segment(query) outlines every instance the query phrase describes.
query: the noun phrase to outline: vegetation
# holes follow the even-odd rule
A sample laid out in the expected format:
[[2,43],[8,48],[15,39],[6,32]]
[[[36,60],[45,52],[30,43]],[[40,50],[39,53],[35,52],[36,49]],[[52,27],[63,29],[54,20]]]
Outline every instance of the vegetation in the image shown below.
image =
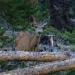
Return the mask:
[[[0,0],[0,7],[1,5],[0,12],[1,16],[3,17],[11,24],[14,29],[19,30],[26,30],[31,27],[30,23],[28,22],[30,22],[29,17],[33,15],[34,16],[38,19],[36,20],[40,20],[42,18],[42,14],[39,14],[42,12],[39,10],[40,8],[38,4],[34,5],[31,3],[31,0],[26,1],[28,0],[11,0],[3,1],[5,0]],[[46,14],[45,15],[46,11],[45,10],[43,15],[45,18]]]
[[[48,17],[50,17],[50,19],[49,23],[47,27],[45,27],[44,32],[42,34],[46,35],[49,34],[54,34],[59,38],[63,39],[65,41],[69,41],[70,45],[71,43],[70,47],[74,49],[75,49],[75,23],[74,21],[74,25],[70,20],[71,19],[75,19],[75,0],[0,0],[0,17],[1,17],[7,21],[10,25],[10,26],[12,29],[12,31],[25,31],[34,32],[34,28],[31,26],[33,26],[32,19],[29,18],[31,17],[32,15],[35,19],[37,23],[41,22]],[[12,44],[14,39],[12,38],[7,37],[9,36],[4,36],[4,34],[6,30],[2,27],[0,25],[0,48],[4,47],[4,45],[8,44],[6,43],[10,43]],[[19,66],[20,67],[26,67],[26,64],[24,62],[22,63],[18,61],[13,62],[14,64],[16,63],[16,65],[15,65],[14,66],[10,64],[9,66],[8,63],[10,62],[0,62],[0,68],[5,71],[6,69],[10,70]],[[53,6],[56,5],[55,7]],[[68,75],[70,75],[69,73]],[[42,1],[44,2],[41,2]]]
[[[20,30],[25,31],[26,31],[30,29],[30,31],[33,31],[32,24],[30,20],[29,21],[29,17],[33,15],[36,19],[38,23],[41,19],[41,21],[46,18],[49,14],[47,3],[48,2],[44,0],[45,2],[46,3],[42,2],[42,4],[39,0],[39,2],[36,0],[37,1],[31,0],[33,1],[29,0],[30,1],[24,0],[10,0],[4,1],[6,0],[0,0],[0,16],[1,16],[10,23],[10,27],[11,25],[13,29],[19,31],[17,30],[22,31]],[[58,27],[54,28],[50,26],[46,28],[45,28],[44,32],[45,31],[48,33],[52,32],[53,33],[63,37],[65,40],[69,40],[71,44],[72,42],[74,45],[75,41],[75,37],[74,39],[75,35],[74,36],[75,33],[75,29],[72,30],[72,33],[71,33],[66,30],[64,31],[66,32],[62,32],[58,31],[61,29],[57,30],[59,28],[56,28]],[[68,9],[70,9],[71,5],[72,4],[67,4],[69,5],[68,8]],[[66,11],[64,10],[65,12],[68,13],[66,12],[70,10],[67,10]],[[74,6],[73,4],[73,8],[74,10]],[[66,6],[63,8],[67,8]],[[52,13],[51,17],[53,15]],[[62,13],[61,15],[63,15]],[[66,15],[65,13],[64,15]],[[68,14],[69,16],[69,13]]]

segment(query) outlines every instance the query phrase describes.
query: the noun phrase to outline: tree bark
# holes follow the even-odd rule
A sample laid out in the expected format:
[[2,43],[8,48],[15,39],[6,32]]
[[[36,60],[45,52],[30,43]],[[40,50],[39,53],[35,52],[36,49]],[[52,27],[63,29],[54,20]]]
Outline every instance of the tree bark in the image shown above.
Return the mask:
[[60,52],[56,53],[46,52],[31,52],[17,51],[0,51],[0,61],[6,61],[10,60],[8,61],[14,60],[18,60],[23,61],[21,60],[26,61],[46,61],[44,62],[49,61],[47,62],[51,61],[60,60],[64,60],[70,58],[63,52],[64,53]]
[[[52,72],[60,71],[73,70],[75,69],[75,58],[71,58],[73,59],[70,59],[62,61],[57,61],[49,63],[50,62],[42,64],[31,67],[26,68],[22,69],[13,70],[8,72],[7,71],[7,75],[9,74],[10,75],[44,75],[49,73]],[[6,74],[6,72],[2,73],[0,73],[0,75],[2,75]]]

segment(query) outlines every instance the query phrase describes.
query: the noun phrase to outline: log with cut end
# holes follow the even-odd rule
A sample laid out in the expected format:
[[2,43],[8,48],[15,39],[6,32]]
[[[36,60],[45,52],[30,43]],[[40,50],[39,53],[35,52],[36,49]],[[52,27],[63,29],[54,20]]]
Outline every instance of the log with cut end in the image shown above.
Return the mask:
[[60,52],[56,53],[46,52],[31,52],[17,51],[0,51],[0,61],[6,61],[10,60],[8,61],[14,60],[18,60],[23,61],[21,60],[26,61],[48,61],[49,63],[49,61],[62,60],[68,59],[68,56],[63,52],[64,53]]
[[[42,64],[31,67],[26,67],[28,68],[14,70],[8,72],[7,71],[7,74],[12,75],[43,75],[47,74],[51,72],[61,71],[72,70],[73,69],[74,71],[75,67],[75,58],[71,58],[73,59],[69,59],[62,61],[57,61],[49,63],[50,62]],[[0,73],[0,75],[4,75],[6,72],[2,72],[4,73]]]

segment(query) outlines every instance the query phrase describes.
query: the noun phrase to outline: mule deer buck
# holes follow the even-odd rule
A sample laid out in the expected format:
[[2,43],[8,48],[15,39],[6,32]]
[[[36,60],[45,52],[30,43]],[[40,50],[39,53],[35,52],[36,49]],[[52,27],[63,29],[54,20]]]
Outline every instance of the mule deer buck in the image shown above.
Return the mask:
[[[37,34],[26,32],[20,32],[17,38],[16,39],[16,48],[20,50],[30,51],[31,50],[35,50],[35,49],[37,46],[39,42],[40,38]],[[35,17],[32,15],[29,17],[29,21],[33,24],[34,28],[37,24]]]
[[16,48],[20,50],[30,51],[31,50],[35,50],[36,49],[37,50],[40,40],[40,35],[38,35],[39,31],[40,33],[43,32],[43,27],[48,23],[40,24],[38,25],[34,17],[35,16],[30,16],[29,18],[30,20],[33,24],[35,28],[35,35],[34,33],[24,32],[20,32],[19,36],[16,38]]

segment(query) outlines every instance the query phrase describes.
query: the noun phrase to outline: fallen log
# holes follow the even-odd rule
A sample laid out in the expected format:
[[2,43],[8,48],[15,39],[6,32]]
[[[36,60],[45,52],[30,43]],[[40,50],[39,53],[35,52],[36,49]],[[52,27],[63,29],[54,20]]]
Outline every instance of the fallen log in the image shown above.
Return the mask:
[[6,61],[10,60],[8,61],[14,60],[18,60],[23,61],[21,60],[26,61],[46,61],[44,62],[49,61],[47,62],[51,61],[60,60],[64,60],[68,58],[68,56],[63,52],[64,53],[60,52],[56,53],[46,52],[31,52],[17,51],[0,51],[0,61]]
[[49,73],[52,72],[60,71],[73,70],[75,69],[75,58],[71,58],[73,59],[70,59],[62,61],[57,61],[49,63],[50,62],[42,64],[31,67],[29,67],[22,69],[13,70],[6,73],[7,72],[0,73],[0,75],[44,75]]

